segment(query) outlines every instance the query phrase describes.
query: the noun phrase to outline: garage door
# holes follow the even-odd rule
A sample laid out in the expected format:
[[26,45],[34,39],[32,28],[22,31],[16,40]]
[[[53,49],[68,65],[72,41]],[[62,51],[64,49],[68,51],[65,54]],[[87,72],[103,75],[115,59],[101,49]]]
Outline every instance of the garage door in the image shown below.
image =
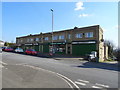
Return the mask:
[[76,56],[85,56],[87,54],[91,53],[91,51],[96,51],[96,44],[79,44],[75,45],[72,45],[72,54]]

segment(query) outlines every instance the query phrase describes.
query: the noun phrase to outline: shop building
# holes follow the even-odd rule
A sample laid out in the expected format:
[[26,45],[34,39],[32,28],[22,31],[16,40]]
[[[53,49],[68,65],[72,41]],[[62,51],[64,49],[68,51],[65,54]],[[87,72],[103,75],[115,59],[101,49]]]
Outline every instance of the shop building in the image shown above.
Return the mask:
[[52,36],[52,32],[48,33],[42,33],[33,35],[31,34],[26,36],[18,37],[16,39],[16,43],[18,46],[24,48],[22,49],[27,49],[32,48],[42,53],[49,53],[51,49],[51,48],[53,44],[54,50],[54,52],[58,54],[69,54],[75,56],[85,56],[87,54],[91,53],[91,51],[96,51],[99,58],[99,60],[104,60],[106,55],[106,51],[104,49],[104,45],[103,32],[102,28],[98,25],[93,25],[95,26],[91,26],[79,28],[76,27],[72,29],[67,30],[57,31],[53,32],[53,38]]

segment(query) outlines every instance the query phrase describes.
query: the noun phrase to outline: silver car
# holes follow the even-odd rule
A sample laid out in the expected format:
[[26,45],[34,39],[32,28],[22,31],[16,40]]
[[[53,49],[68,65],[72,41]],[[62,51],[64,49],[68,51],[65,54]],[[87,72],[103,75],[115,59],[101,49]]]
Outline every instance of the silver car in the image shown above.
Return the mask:
[[17,48],[16,47],[15,52],[22,53],[25,51],[21,48]]

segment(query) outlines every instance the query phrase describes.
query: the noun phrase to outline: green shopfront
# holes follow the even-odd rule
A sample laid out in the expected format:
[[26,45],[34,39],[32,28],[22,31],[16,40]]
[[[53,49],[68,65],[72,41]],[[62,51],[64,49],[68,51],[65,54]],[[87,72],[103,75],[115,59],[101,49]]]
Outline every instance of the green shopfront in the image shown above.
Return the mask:
[[[62,42],[57,42],[55,43],[54,41],[53,46],[54,53],[59,54],[66,54],[66,43]],[[52,47],[52,43],[50,43],[49,47],[49,51]]]
[[95,41],[89,41],[87,42],[72,42],[72,55],[77,56],[86,56],[84,55],[89,54],[93,51],[97,51],[97,47],[95,46],[97,46]]
[[[87,54],[91,53],[93,51],[97,51],[97,46],[96,48],[97,44],[96,46],[96,41],[85,41],[83,42],[73,42],[70,44],[68,45],[71,45],[71,47],[66,47],[68,44],[63,42],[56,42],[55,44],[55,41],[52,45],[52,43],[43,43],[45,44],[41,43],[37,43],[31,44],[32,43],[28,44],[24,44],[22,47],[24,50],[29,49],[35,49],[35,50],[40,52],[43,53],[50,53],[50,51],[53,45],[53,47],[54,53],[59,54],[66,54],[67,51],[67,54],[72,54],[74,56],[85,56]],[[71,52],[73,53],[68,53],[68,51]],[[71,48],[73,49],[68,49]]]

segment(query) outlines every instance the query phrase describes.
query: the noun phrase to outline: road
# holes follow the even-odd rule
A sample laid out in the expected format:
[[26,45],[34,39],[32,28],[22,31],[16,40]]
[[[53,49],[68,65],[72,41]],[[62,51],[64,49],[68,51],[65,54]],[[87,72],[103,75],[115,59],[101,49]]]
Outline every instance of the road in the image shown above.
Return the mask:
[[5,52],[3,52],[2,55],[2,66],[3,64],[2,71],[2,87],[5,88],[15,88],[13,87],[20,88],[96,88],[100,89],[107,88],[118,88],[118,74],[117,67],[112,65],[105,65],[97,63],[90,63],[86,61],[72,60],[57,60],[50,58],[44,58],[33,56],[20,54]]

